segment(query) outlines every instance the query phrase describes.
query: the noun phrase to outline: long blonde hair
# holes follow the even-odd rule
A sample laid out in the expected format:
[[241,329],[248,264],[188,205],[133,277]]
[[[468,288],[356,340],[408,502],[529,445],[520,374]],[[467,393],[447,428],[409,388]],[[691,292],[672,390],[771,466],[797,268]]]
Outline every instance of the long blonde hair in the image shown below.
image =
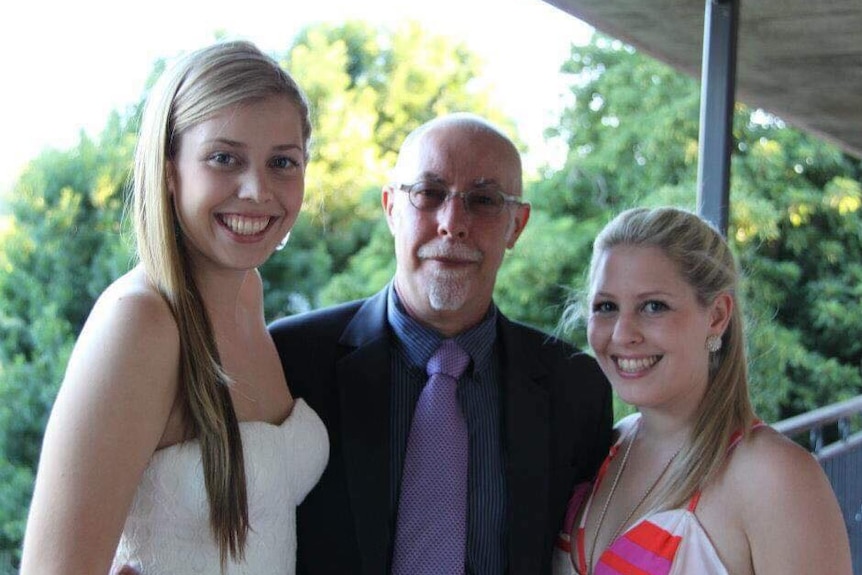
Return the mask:
[[150,280],[168,303],[178,325],[181,351],[180,394],[184,404],[189,435],[199,439],[207,494],[210,507],[210,524],[219,547],[223,567],[229,554],[234,560],[243,557],[249,527],[247,493],[241,440],[236,416],[228,390],[230,379],[223,370],[210,321],[194,279],[168,188],[168,164],[176,153],[180,136],[186,131],[230,106],[276,95],[286,97],[297,107],[301,120],[306,160],[311,133],[309,105],[299,86],[275,61],[249,42],[235,41],[218,43],[187,54],[161,76],[149,94],[142,117],[135,157],[133,193],[133,214],[137,254]]
[[739,274],[732,252],[721,234],[696,214],[676,208],[663,207],[654,209],[636,208],[622,212],[604,227],[594,242],[588,285],[592,286],[597,264],[602,254],[616,246],[647,246],[657,248],[674,263],[681,276],[694,291],[700,305],[709,306],[719,294],[726,293],[734,300],[731,317],[723,336],[720,350],[710,354],[708,381],[706,391],[696,411],[695,422],[689,442],[674,462],[669,472],[669,480],[656,492],[654,500],[665,508],[678,508],[714,477],[724,462],[730,438],[737,431],[747,434],[755,418],[748,391],[748,374],[742,313],[737,295]]

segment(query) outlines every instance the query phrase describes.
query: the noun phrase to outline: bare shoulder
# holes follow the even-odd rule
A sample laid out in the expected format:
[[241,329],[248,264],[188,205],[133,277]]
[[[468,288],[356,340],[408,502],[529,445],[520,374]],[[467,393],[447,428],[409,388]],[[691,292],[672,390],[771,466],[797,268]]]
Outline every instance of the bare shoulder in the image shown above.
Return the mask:
[[159,335],[167,335],[171,332],[177,333],[176,322],[166,301],[149,281],[141,268],[135,268],[111,284],[98,298],[88,319],[97,322],[123,320],[142,320],[126,327],[137,332],[153,330]]
[[789,515],[819,504],[825,499],[834,498],[830,485],[820,465],[813,455],[791,440],[769,427],[763,427],[755,430],[735,447],[729,459],[726,472],[727,486],[739,499],[741,513],[754,519],[768,515],[773,517],[784,514]]
[[734,449],[725,472],[727,493],[734,494],[724,500],[732,501],[738,520],[748,540],[755,573],[810,573],[814,572],[849,573],[849,545],[842,515],[831,486],[820,464],[811,453],[771,428],[763,427],[754,431]]
[[140,268],[135,268],[109,286],[98,298],[80,334],[67,369],[67,379],[74,379],[80,375],[93,379],[102,376],[116,382],[133,382],[144,378],[159,377],[164,380],[170,380],[179,362],[179,334],[176,322],[167,303],[149,282]]
[[178,330],[168,305],[146,280],[142,270],[136,269],[117,280],[103,292],[92,309],[72,352],[46,428],[28,521],[23,555],[36,566],[32,572],[45,572],[40,561],[66,565],[65,572],[106,572],[142,474],[166,432],[179,385],[179,341]]
[[[822,484],[825,480],[825,476],[819,464],[812,454],[791,440],[769,427],[762,427],[755,430],[735,447],[730,459],[727,472],[736,489],[741,493],[748,493],[760,500],[765,496],[782,497],[787,495],[789,489],[809,487],[813,484]],[[764,490],[770,491],[767,495]]]
[[[102,293],[91,311],[72,352],[58,397],[57,422],[67,421],[66,426],[82,425],[85,417],[88,424],[114,433],[120,430],[127,439],[140,438],[145,452],[155,446],[166,431],[168,420],[178,396],[180,355],[179,329],[167,302],[150,283],[139,266],[118,279]],[[82,413],[74,419],[67,415]]]

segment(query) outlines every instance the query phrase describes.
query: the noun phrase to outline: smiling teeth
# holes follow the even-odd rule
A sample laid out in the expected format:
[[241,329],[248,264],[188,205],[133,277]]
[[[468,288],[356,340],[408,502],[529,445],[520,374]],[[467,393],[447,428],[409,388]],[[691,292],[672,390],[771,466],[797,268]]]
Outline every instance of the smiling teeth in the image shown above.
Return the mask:
[[624,372],[633,373],[644,370],[654,365],[658,361],[659,357],[657,356],[651,356],[651,357],[635,359],[631,359],[617,358],[616,363],[619,369]]
[[270,217],[252,217],[237,215],[224,215],[222,218],[223,223],[233,232],[239,235],[254,235],[259,233],[267,227],[270,221]]

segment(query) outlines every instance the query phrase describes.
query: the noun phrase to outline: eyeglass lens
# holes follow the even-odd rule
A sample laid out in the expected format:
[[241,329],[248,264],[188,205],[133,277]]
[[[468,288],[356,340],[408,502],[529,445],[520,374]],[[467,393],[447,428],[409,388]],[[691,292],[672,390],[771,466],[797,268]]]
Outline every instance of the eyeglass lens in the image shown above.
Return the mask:
[[472,190],[465,192],[450,192],[443,187],[420,183],[411,186],[408,190],[411,202],[416,208],[422,211],[434,211],[440,208],[450,196],[459,196],[464,203],[465,209],[471,214],[477,216],[495,216],[500,213],[506,202],[502,193],[494,189],[486,189]]

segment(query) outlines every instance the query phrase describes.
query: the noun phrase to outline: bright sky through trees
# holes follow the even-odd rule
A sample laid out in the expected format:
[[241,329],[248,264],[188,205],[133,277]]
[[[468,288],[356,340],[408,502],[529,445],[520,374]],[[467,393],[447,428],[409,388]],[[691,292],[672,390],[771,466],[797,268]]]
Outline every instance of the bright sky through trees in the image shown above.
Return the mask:
[[316,0],[309,2],[257,0],[230,2],[223,0],[149,0],[142,2],[94,0],[19,2],[0,22],[0,47],[3,88],[0,92],[0,124],[4,129],[0,159],[0,191],[8,188],[23,165],[46,147],[63,148],[74,146],[81,130],[97,136],[112,109],[123,109],[138,99],[154,61],[209,43],[218,31],[254,41],[268,52],[284,51],[300,28],[312,22],[362,19],[391,28],[408,19],[419,21],[426,30],[465,42],[485,63],[485,82],[495,87],[499,106],[517,122],[521,136],[534,152],[527,165],[543,163],[550,151],[542,149],[541,130],[558,119],[564,80],[558,72],[573,43],[585,43],[590,31],[586,25],[540,0],[362,0]]

